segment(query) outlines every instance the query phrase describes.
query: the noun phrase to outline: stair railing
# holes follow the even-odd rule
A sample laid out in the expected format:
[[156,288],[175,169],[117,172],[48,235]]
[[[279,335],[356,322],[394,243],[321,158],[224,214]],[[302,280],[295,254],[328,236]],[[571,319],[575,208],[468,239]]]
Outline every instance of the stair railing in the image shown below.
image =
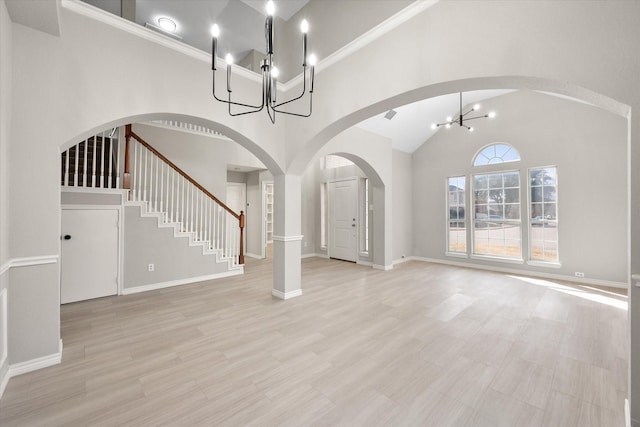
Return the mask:
[[66,187],[86,187],[114,189],[120,188],[118,141],[114,134],[117,129],[105,130],[78,143],[61,154],[61,186]]
[[210,250],[220,250],[223,259],[231,259],[233,265],[244,265],[244,238],[245,216],[243,211],[237,214],[133,131],[131,125],[126,125],[123,188],[128,189],[130,200],[146,202],[149,211],[161,213],[163,223],[180,223],[181,232],[193,233],[195,241],[205,242]]

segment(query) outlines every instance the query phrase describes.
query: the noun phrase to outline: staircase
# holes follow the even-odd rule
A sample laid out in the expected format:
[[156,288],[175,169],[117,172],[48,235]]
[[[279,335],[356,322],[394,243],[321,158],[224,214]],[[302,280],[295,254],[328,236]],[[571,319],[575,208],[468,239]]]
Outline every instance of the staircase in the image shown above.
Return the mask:
[[189,247],[201,247],[203,256],[211,257],[213,262],[226,265],[226,271],[242,272],[244,261],[243,235],[244,231],[244,213],[234,212],[149,144],[133,132],[129,124],[126,128],[125,144],[119,143],[115,131],[106,131],[80,142],[63,153],[61,157],[61,184],[63,188],[77,188],[81,191],[99,192],[110,189],[128,189],[128,200],[123,204],[127,207],[138,207],[140,218],[156,220],[158,229],[171,229],[174,239],[187,239]]

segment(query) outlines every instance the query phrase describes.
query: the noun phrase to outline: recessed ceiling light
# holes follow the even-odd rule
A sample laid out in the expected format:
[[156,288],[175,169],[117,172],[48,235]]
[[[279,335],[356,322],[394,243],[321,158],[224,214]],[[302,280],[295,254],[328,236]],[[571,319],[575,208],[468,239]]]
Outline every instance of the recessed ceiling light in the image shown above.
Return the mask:
[[384,116],[387,120],[391,120],[397,113],[397,111],[393,110],[389,110]]
[[172,19],[165,17],[160,17],[158,20],[158,24],[163,30],[171,32],[175,31],[177,27],[176,23]]

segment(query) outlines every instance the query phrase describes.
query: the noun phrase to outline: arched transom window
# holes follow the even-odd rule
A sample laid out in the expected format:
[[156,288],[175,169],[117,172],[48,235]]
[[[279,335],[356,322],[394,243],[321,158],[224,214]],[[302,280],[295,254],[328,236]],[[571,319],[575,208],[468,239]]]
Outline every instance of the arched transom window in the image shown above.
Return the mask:
[[505,143],[497,143],[488,146],[479,151],[475,157],[473,163],[474,166],[478,166],[503,163],[512,162],[521,160],[520,155],[516,149],[510,145]]

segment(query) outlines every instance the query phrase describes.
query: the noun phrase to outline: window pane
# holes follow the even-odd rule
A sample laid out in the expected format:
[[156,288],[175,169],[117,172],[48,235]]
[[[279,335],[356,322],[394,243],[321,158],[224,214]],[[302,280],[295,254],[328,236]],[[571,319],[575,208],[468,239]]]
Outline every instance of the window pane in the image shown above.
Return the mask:
[[488,177],[485,175],[478,175],[474,176],[474,189],[477,190],[484,189],[488,188]]
[[447,250],[450,252],[457,252],[466,253],[466,231],[464,219],[465,217],[465,184],[466,176],[448,178],[448,204],[449,212],[447,221],[448,235],[448,246]]
[[489,187],[492,188],[502,188],[503,186],[503,178],[502,174],[493,174],[489,175]]
[[520,176],[518,172],[509,172],[504,174],[504,186],[507,188],[519,188],[520,184]]
[[505,190],[505,202],[508,203],[519,203],[519,189],[517,188],[510,188]]
[[530,184],[531,197],[530,214],[530,259],[540,261],[555,262],[559,261],[558,254],[557,203],[558,199],[557,188],[557,168],[553,167],[530,169],[529,174],[531,179]]

